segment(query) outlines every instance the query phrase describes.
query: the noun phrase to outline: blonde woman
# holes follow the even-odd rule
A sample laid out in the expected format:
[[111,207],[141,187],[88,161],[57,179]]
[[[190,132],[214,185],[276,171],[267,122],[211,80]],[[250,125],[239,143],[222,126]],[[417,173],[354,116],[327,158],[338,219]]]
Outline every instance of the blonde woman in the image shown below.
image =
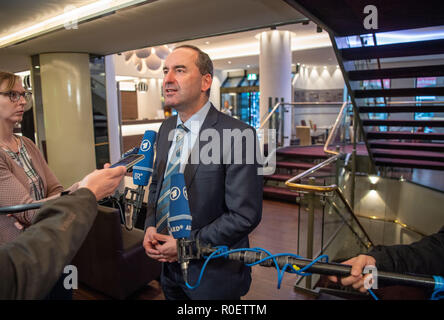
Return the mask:
[[[0,207],[30,203],[59,196],[64,189],[50,169],[40,152],[33,142],[27,138],[13,134],[14,125],[22,120],[25,108],[31,97],[31,93],[23,88],[20,77],[10,73],[0,71]],[[0,214],[0,245],[14,239],[30,225],[36,210],[6,216]],[[70,192],[77,190],[77,183],[69,188]]]

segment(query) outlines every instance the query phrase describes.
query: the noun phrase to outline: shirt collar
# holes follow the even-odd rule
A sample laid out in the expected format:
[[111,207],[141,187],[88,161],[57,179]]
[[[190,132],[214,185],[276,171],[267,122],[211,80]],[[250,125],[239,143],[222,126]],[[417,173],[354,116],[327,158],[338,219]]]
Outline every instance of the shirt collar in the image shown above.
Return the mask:
[[202,125],[206,117],[211,106],[211,105],[210,101],[207,101],[202,108],[191,116],[188,120],[183,123],[178,114],[177,119],[176,127],[180,124],[182,124],[189,129],[194,134],[199,134],[200,128]]

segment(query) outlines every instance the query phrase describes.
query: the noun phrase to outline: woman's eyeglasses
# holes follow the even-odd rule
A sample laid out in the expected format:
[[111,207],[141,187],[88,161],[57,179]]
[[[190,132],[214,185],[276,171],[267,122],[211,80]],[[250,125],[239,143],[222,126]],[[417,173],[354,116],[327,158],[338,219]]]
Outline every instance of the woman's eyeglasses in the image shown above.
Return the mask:
[[17,102],[21,99],[19,98],[22,97],[28,102],[31,100],[32,94],[32,93],[28,91],[23,92],[13,91],[9,91],[7,92],[0,92],[0,94],[5,96],[9,96],[11,102]]

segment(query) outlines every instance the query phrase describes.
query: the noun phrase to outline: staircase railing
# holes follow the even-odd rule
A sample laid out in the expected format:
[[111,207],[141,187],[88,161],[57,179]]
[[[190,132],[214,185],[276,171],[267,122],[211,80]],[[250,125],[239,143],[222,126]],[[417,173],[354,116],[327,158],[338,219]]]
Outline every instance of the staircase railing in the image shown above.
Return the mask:
[[[300,245],[306,258],[312,259],[322,254],[328,254],[331,261],[339,261],[367,251],[373,246],[373,242],[356,215],[345,195],[343,189],[351,175],[345,173],[345,154],[339,153],[308,170],[286,181],[286,187],[299,192],[300,196],[299,202],[300,208],[306,208],[307,214],[307,227],[298,232],[298,254]],[[335,166],[336,175],[332,177],[321,176],[322,169],[327,166]],[[305,280],[305,289],[312,289],[317,275],[313,279],[309,277]],[[325,181],[323,185],[316,185],[321,180]],[[315,220],[321,225],[315,228]],[[321,230],[315,234],[315,229]],[[300,232],[304,239],[300,239]],[[303,182],[308,179],[308,183]]]
[[[374,244],[355,214],[353,208],[353,202],[351,206],[340,187],[345,186],[345,167],[349,165],[350,154],[346,155],[346,147],[347,141],[345,132],[346,128],[350,129],[347,119],[348,102],[344,102],[337,117],[324,146],[324,152],[333,155],[321,163],[293,177],[285,182],[286,187],[299,192],[302,196],[300,202],[300,206],[304,206],[305,200],[308,211],[306,234],[306,249],[305,256],[310,259],[314,258],[315,235],[314,230],[315,208],[321,204],[317,214],[322,210],[321,237],[321,246],[318,254],[328,251],[331,259],[339,259],[366,251]],[[316,185],[316,180],[324,167],[336,166],[335,174],[332,183],[324,183],[324,185]],[[354,136],[352,133],[353,151],[353,163],[352,168],[356,169],[356,120],[354,126]],[[312,279],[308,277],[305,284],[305,288],[312,289]],[[356,245],[343,250],[344,243],[355,243]],[[325,221],[325,211],[326,207],[331,214],[327,218],[328,222]],[[354,170],[351,176],[353,189],[354,174]],[[308,178],[309,183],[302,183]],[[354,196],[352,190],[351,200]],[[324,239],[328,240],[324,245]],[[334,149],[330,148],[334,145]]]
[[[276,102],[269,113],[264,116],[260,124],[259,129],[265,130],[268,129],[276,129],[277,143],[280,147],[284,146],[284,131],[287,131],[286,125],[284,119],[283,120],[285,111],[283,107],[290,106],[292,107],[290,114],[291,116],[291,121],[289,121],[291,127],[290,134],[290,142],[296,135],[297,119],[305,115],[316,116],[322,115],[332,117],[332,120],[336,118],[337,113],[325,111],[319,112],[308,111],[298,112],[304,108],[317,108],[337,106],[342,106],[345,108],[342,102]],[[325,139],[329,136],[332,126],[329,124],[325,126],[318,127],[315,123],[301,125],[304,126],[310,126],[310,131],[316,133],[322,134],[323,130],[326,132]],[[307,122],[311,122],[309,119]],[[341,111],[345,109],[341,109]]]

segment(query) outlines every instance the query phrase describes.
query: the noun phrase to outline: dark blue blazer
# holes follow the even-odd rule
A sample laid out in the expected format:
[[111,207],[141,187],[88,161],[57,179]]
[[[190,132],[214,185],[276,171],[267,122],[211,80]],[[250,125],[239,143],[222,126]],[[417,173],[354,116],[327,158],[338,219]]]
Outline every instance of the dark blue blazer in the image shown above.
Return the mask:
[[[254,129],[243,122],[219,112],[212,104],[206,118],[201,127],[199,136],[205,129],[211,129],[220,135],[220,157],[216,163],[204,164],[192,164],[190,158],[185,168],[184,173],[192,219],[192,228],[191,237],[213,246],[224,245],[230,248],[244,248],[249,247],[248,234],[259,224],[262,214],[262,200],[263,178],[258,172],[259,164],[256,157],[256,148],[252,148],[253,141],[247,139],[229,141],[223,141],[224,128],[238,131],[251,130],[256,141],[256,133]],[[209,261],[200,285],[197,289],[190,291],[186,289],[188,295],[194,299],[234,299],[244,295],[248,292],[251,282],[251,269],[240,262],[220,258]],[[169,132],[176,129],[177,116],[173,116],[163,122],[157,135],[156,146],[157,151],[152,180],[149,191],[147,217],[145,227],[155,226],[156,203],[160,192],[171,143],[168,139]],[[190,261],[188,282],[192,285],[196,283],[204,261]],[[242,163],[226,161],[229,154],[233,155],[242,150]],[[199,137],[192,151],[197,147],[202,150],[208,142],[208,138],[203,141]],[[169,270],[173,269],[180,273],[178,262],[169,265]],[[250,157],[254,158],[253,164]]]

